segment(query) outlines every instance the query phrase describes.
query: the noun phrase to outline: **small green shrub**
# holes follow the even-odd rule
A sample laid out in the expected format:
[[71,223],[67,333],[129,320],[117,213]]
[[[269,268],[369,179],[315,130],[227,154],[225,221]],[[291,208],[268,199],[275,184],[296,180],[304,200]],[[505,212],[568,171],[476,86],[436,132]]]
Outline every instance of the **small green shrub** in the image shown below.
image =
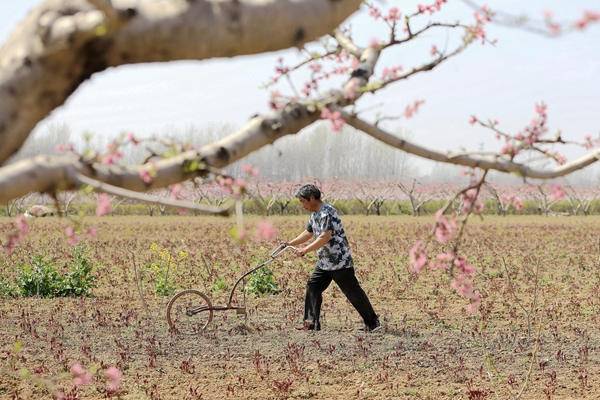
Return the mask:
[[268,268],[264,267],[251,274],[246,287],[246,292],[257,296],[261,296],[278,293],[280,291],[277,284],[272,271]]
[[20,273],[17,282],[22,296],[28,297],[32,296],[49,297],[55,297],[59,296],[63,278],[50,261],[41,256],[33,256],[30,264],[26,264],[21,267]]
[[28,297],[32,296],[49,297],[89,296],[92,290],[95,286],[95,277],[92,273],[93,265],[87,257],[84,248],[78,246],[73,249],[73,260],[65,274],[60,273],[52,262],[42,256],[33,256],[30,264],[22,265],[17,280],[18,290],[22,296]]
[[77,297],[82,296],[89,296],[92,290],[95,286],[96,277],[92,274],[93,264],[88,258],[85,248],[80,246],[76,246],[73,251],[73,260],[66,274],[64,275],[61,288],[60,295],[64,297],[71,296]]
[[176,288],[174,284],[169,280],[168,273],[162,273],[163,271],[157,275],[155,286],[155,290],[157,295],[164,296],[169,296],[175,293]]

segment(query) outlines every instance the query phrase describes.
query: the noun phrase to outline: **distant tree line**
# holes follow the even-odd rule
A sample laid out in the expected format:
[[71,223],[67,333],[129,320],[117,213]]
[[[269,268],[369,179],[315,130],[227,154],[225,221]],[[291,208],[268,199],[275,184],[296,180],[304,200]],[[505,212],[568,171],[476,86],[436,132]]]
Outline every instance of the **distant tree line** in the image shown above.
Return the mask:
[[[332,132],[328,124],[322,122],[309,132],[303,132],[301,138],[292,136],[283,138],[276,143],[251,154],[242,161],[233,164],[227,168],[226,172],[235,176],[243,175],[241,169],[244,164],[251,164],[259,170],[261,179],[272,181],[298,181],[311,177],[326,180],[332,179],[409,181],[414,178],[423,183],[444,183],[461,184],[469,181],[461,175],[461,167],[446,164],[434,163],[424,164],[422,160],[398,151],[368,136],[359,134],[352,128],[347,127],[338,133]],[[74,135],[67,123],[54,123],[47,126],[46,130],[31,137],[13,159],[15,160],[39,154],[55,154],[57,146],[70,143],[80,152],[86,146],[102,151],[113,139],[90,132]],[[191,125],[185,128],[173,128],[159,135],[162,139],[167,135],[172,142],[198,147],[226,136],[235,131],[236,127],[230,124],[220,124],[201,127]],[[126,164],[143,162],[151,150],[159,153],[167,150],[166,144],[128,146],[122,160]],[[600,187],[600,167],[594,166],[571,174],[568,180],[569,184],[594,187]],[[518,185],[523,182],[519,177],[491,172],[490,182],[510,185]],[[400,130],[397,136],[410,137],[407,133]],[[297,145],[301,139],[302,146]]]
[[[408,176],[414,176],[418,171],[410,165],[411,157],[367,136],[358,134],[349,128],[339,133],[332,133],[326,124],[319,124],[311,132],[303,133],[301,139],[294,137],[283,138],[274,145],[266,147],[252,154],[242,161],[227,168],[227,172],[234,175],[239,175],[243,164],[250,164],[257,168],[263,178],[276,181],[287,180],[297,180],[307,177],[318,177],[322,179],[337,178],[380,179],[401,179]],[[40,132],[29,140],[14,160],[34,155],[56,153],[57,146],[71,142],[80,152],[86,144],[82,140],[82,136],[90,136],[89,145],[98,150],[107,146],[111,140],[89,132],[75,137],[67,124],[50,124],[46,132]],[[191,145],[197,147],[221,138],[235,130],[231,124],[211,127],[199,128],[191,126],[183,130],[171,132],[170,137],[174,142]],[[142,162],[148,154],[148,145],[128,146],[122,161],[126,163]],[[165,151],[165,145],[149,146],[156,152]],[[298,147],[298,140],[302,140],[303,145]]]

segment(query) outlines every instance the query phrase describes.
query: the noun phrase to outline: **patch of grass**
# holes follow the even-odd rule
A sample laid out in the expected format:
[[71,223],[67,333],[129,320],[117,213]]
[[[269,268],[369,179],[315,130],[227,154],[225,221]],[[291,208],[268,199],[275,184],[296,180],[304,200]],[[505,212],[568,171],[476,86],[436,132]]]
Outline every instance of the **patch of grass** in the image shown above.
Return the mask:
[[19,295],[19,291],[17,287],[16,286],[12,284],[4,278],[0,277],[0,298],[5,298],[16,297]]
[[222,292],[228,289],[228,285],[227,283],[223,277],[218,277],[213,284],[211,288],[212,292]]

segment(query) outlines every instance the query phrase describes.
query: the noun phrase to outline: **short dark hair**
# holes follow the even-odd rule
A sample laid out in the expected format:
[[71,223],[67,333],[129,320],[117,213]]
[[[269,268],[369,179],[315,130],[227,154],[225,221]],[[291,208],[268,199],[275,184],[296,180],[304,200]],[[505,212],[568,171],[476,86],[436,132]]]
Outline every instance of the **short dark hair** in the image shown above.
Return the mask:
[[321,200],[321,192],[315,185],[311,184],[306,184],[299,188],[294,196],[298,198],[303,198],[309,201],[311,197],[317,200]]

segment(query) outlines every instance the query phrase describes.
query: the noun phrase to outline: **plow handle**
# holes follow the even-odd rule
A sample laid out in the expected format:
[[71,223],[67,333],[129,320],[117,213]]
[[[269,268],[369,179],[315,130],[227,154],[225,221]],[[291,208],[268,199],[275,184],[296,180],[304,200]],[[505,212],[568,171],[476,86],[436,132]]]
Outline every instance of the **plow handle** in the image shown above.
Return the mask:
[[275,258],[277,257],[288,249],[291,249],[296,250],[296,247],[292,246],[287,245],[289,244],[283,243],[281,244],[271,252],[270,257],[274,259]]

